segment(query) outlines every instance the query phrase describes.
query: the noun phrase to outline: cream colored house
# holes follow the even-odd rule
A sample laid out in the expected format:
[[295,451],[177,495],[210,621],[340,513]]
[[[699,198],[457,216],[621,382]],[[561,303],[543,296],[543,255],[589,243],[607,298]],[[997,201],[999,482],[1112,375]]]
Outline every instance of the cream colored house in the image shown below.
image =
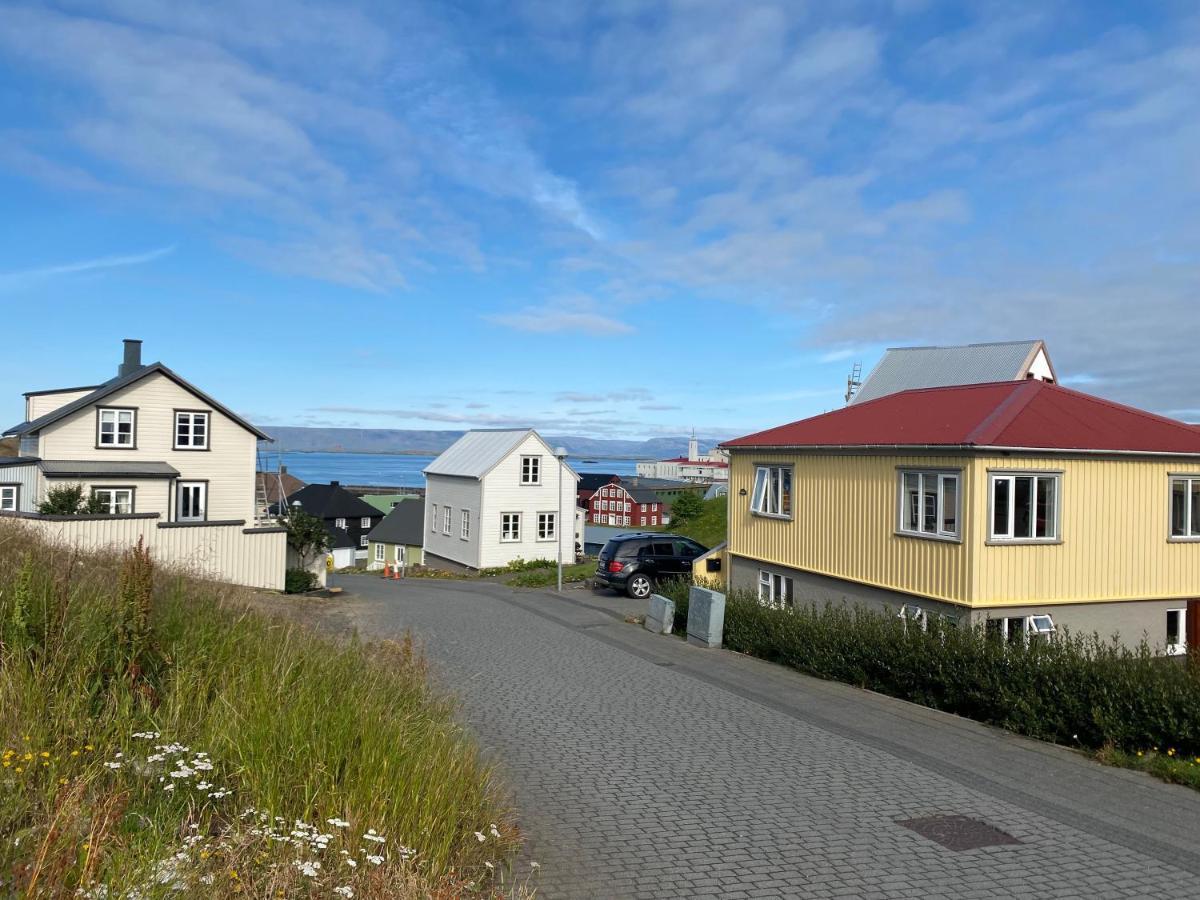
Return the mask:
[[730,441],[731,465],[728,549],[730,587],[757,591],[762,602],[776,604],[852,602],[927,622],[930,616],[984,626],[1009,641],[1051,636],[1063,627],[1135,644],[1144,638],[1159,651],[1174,654],[1200,644],[1200,428],[1034,379],[900,392]]
[[[56,485],[79,484],[105,506],[109,523],[86,525],[97,517],[71,517],[73,521],[55,526],[61,539],[69,529],[86,546],[102,546],[109,531],[124,540],[130,527],[111,524],[122,519],[138,520],[157,529],[198,528],[208,531],[211,547],[191,547],[191,542],[172,534],[169,542],[201,569],[226,580],[269,586],[282,585],[283,565],[275,573],[275,558],[283,559],[283,533],[276,527],[256,527],[255,476],[258,441],[271,438],[159,362],[142,365],[139,340],[127,340],[117,376],[99,385],[25,393],[26,420],[5,433],[19,437],[19,456],[0,460],[0,513],[39,522],[38,505]],[[150,543],[166,547],[167,537],[151,534],[142,536]],[[269,545],[269,551],[261,560],[250,556]]]

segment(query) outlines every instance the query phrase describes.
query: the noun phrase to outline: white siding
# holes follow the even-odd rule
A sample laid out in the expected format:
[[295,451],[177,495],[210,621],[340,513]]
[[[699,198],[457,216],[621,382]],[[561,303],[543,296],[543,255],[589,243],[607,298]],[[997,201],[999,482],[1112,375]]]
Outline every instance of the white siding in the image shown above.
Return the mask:
[[254,518],[254,481],[257,442],[254,435],[217,410],[209,410],[209,451],[174,450],[174,413],[176,409],[203,410],[208,408],[197,397],[160,373],[155,373],[105,398],[101,405],[137,407],[136,449],[97,449],[96,444],[96,408],[89,407],[47,427],[42,433],[40,451],[43,459],[126,461],[165,461],[180,472],[180,480],[206,480],[208,484],[208,518],[215,521],[240,519],[252,522]]
[[26,421],[31,421],[62,407],[93,392],[96,388],[90,388],[85,390],[69,391],[41,394],[26,397]]
[[[480,547],[480,568],[503,566],[516,559],[556,559],[559,553],[556,541],[537,541],[537,512],[558,512],[557,534],[564,562],[574,562],[574,517],[578,478],[569,467],[559,464],[545,443],[535,434],[531,434],[484,477],[482,511],[479,527]],[[524,454],[541,456],[541,483],[537,485],[521,485],[521,458]],[[521,513],[521,541],[501,543],[501,515],[507,512]]]
[[84,552],[108,549],[124,550],[135,545],[140,537],[158,564],[191,574],[231,583],[282,591],[286,561],[286,534],[278,530],[246,532],[241,525],[181,527],[160,527],[156,518],[123,517],[56,520],[37,518],[15,518],[8,520],[37,531],[51,543]]
[[[480,568],[480,526],[483,515],[480,481],[468,477],[428,475],[425,500],[424,547],[426,552],[474,568]],[[470,511],[470,540],[461,539],[461,513],[464,508]],[[443,533],[444,510],[447,505],[452,509],[451,527],[449,536]],[[435,505],[437,518],[435,532],[432,527]]]
[[41,479],[43,492],[66,485],[83,484],[85,497],[89,496],[93,488],[124,487],[134,487],[134,513],[156,513],[161,517],[161,521],[168,521],[168,512],[169,498],[173,483],[171,479],[163,478],[142,479],[123,476],[100,478],[48,478],[43,475]]

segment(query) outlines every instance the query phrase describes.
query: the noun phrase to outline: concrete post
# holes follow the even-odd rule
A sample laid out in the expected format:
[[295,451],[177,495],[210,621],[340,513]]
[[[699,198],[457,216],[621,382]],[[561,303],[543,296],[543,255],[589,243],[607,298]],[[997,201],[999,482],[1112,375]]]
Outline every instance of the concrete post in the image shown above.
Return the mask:
[[646,629],[658,634],[672,634],[673,626],[675,611],[675,605],[673,601],[660,595],[652,594],[649,599],[649,608],[643,624]]
[[723,623],[726,599],[724,594],[707,588],[693,586],[690,590],[687,629],[687,640],[690,644],[712,648],[718,648],[722,645],[723,635]]

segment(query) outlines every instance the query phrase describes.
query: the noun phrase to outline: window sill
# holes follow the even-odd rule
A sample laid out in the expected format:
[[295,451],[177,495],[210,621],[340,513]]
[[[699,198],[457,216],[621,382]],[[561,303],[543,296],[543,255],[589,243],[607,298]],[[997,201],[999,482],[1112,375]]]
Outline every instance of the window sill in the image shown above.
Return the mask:
[[1168,536],[1168,543],[1200,543],[1200,535],[1193,536]]
[[961,544],[962,540],[961,536],[957,536],[912,532],[896,529],[893,534],[899,537],[940,542],[945,543]]
[[1011,546],[1051,546],[1060,545],[1064,542],[1060,538],[1052,539],[1042,538],[1044,539],[999,539],[991,538],[985,541],[985,546],[994,546],[998,547]]
[[760,512],[751,510],[751,515],[757,518],[781,521],[792,521],[793,519],[792,515],[775,514]]
[[210,448],[206,446],[202,447],[182,446],[176,446],[171,449],[178,452],[187,452],[191,451],[200,452],[206,452],[210,450]]

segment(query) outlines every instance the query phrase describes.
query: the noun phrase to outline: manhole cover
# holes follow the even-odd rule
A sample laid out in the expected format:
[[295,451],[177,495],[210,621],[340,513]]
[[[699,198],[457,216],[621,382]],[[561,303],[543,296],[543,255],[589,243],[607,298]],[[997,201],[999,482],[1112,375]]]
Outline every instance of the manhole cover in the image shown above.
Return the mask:
[[986,823],[966,816],[956,815],[937,815],[933,816],[904,820],[898,820],[897,824],[907,828],[951,850],[962,851],[991,846],[1021,844],[1018,839]]

